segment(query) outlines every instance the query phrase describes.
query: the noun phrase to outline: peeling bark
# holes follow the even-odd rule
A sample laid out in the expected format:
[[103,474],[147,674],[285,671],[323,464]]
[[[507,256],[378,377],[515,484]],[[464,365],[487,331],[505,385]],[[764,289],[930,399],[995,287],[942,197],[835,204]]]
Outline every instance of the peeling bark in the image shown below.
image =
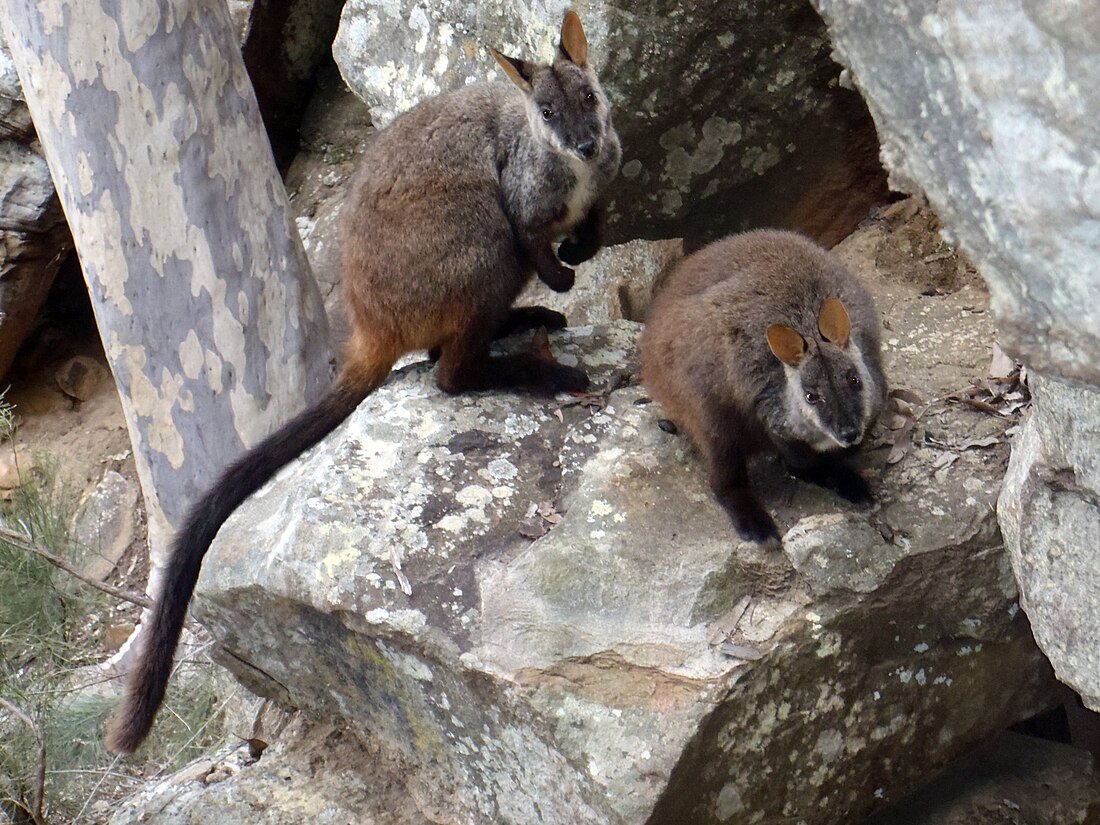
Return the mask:
[[151,550],[156,568],[188,505],[226,463],[292,415],[325,388],[331,375],[328,330],[320,296],[298,238],[224,0],[176,0],[170,3],[131,3],[124,0],[42,0],[34,4],[6,3],[4,29],[50,169],[75,240],[103,341],[122,399],[148,513]]

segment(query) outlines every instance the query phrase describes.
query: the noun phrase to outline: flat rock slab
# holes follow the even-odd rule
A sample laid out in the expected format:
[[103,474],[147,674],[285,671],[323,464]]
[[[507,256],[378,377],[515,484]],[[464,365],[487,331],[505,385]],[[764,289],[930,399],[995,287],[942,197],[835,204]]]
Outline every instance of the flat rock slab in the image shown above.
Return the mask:
[[[922,297],[920,284],[891,279],[872,265],[888,229],[876,225],[841,247],[840,254],[867,278],[885,316],[887,364],[892,382],[916,395],[909,447],[887,466],[899,435],[887,426],[859,459],[879,495],[874,508],[857,510],[828,492],[790,479],[771,458],[753,466],[754,481],[787,537],[782,551],[739,542],[708,490],[700,459],[685,437],[660,430],[661,409],[636,382],[635,346],[641,326],[624,320],[553,337],[552,346],[561,361],[582,363],[594,377],[594,396],[548,400],[500,394],[444,397],[425,363],[400,371],[325,442],[282,473],[227,521],[205,564],[195,609],[222,646],[227,663],[248,687],[361,739],[364,765],[381,755],[403,769],[374,777],[379,795],[397,781],[415,801],[418,813],[393,820],[516,823],[850,822],[910,790],[929,773],[998,730],[1053,703],[1053,678],[1021,611],[993,511],[1007,459],[1006,420],[948,402],[947,395],[986,373],[994,334],[982,291],[973,286]],[[285,782],[310,795],[311,773],[266,757],[234,779],[240,789],[285,770]],[[276,798],[255,794],[258,809],[226,809],[222,822],[297,822]],[[132,822],[141,813],[130,808],[113,822]]]

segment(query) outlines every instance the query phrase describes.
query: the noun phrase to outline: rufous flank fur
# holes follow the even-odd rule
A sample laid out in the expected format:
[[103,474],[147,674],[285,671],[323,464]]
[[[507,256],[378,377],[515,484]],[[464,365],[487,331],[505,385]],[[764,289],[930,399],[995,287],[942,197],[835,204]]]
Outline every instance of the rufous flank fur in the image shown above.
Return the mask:
[[342,287],[351,327],[342,372],[328,394],[238,459],[193,506],[175,539],[161,589],[128,679],[126,696],[108,731],[108,747],[115,752],[133,752],[147,735],[163,700],[181,630],[203,557],[224,520],[282,466],[331,432],[388,376],[397,358],[410,351],[429,350],[437,358],[436,381],[443,392],[522,389],[545,393],[586,388],[586,373],[532,353],[490,357],[491,338],[522,329],[565,326],[564,316],[541,307],[512,308],[513,301],[535,273],[556,291],[571,288],[575,273],[567,266],[591,258],[600,246],[600,195],[618,171],[621,153],[606,97],[588,61],[588,45],[579,17],[572,11],[565,15],[556,59],[548,66],[492,53],[511,81],[476,84],[423,101],[374,137],[362,159],[341,219]]
[[845,455],[857,447],[884,405],[887,389],[881,361],[881,320],[867,289],[831,254],[804,236],[785,231],[756,230],[717,241],[683,260],[653,300],[641,344],[643,380],[670,418],[686,431],[701,451],[707,465],[711,489],[728,514],[737,532],[746,540],[765,541],[779,538],[778,526],[750,488],[747,459],[759,450],[776,449],[793,475],[831,488],[854,502],[870,499],[868,483],[845,463]]

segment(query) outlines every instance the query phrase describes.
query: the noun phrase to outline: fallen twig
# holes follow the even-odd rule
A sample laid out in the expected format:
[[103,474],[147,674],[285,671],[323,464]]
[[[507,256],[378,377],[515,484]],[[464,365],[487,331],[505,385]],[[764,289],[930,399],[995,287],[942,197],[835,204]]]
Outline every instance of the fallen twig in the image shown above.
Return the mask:
[[28,714],[6,699],[0,696],[0,706],[28,727],[31,731],[38,746],[38,757],[32,805],[32,809],[27,811],[36,825],[46,825],[43,812],[44,804],[44,791],[46,772],[46,754],[45,743],[40,728]]

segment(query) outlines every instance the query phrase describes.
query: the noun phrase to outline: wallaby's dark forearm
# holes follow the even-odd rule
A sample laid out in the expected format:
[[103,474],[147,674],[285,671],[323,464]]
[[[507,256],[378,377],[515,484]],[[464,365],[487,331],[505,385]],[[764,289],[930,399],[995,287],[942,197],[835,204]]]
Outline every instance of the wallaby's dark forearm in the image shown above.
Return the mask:
[[568,238],[561,243],[558,248],[558,258],[566,264],[574,266],[589,260],[596,255],[602,245],[604,214],[601,204],[597,204],[588,211],[584,218],[574,229]]

